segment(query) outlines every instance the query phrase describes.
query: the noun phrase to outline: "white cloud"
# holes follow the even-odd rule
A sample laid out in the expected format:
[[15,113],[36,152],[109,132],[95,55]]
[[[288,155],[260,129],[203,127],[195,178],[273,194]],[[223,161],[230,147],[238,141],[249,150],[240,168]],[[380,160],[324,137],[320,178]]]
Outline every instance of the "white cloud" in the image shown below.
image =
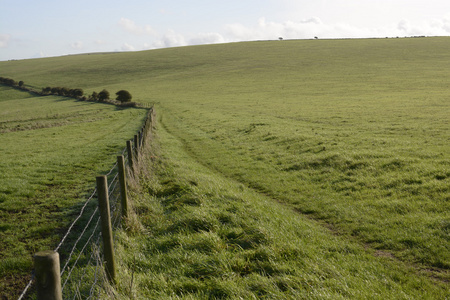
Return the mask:
[[199,33],[194,37],[190,39],[189,40],[188,44],[191,45],[210,44],[221,43],[225,43],[226,41],[224,37],[221,34],[217,33]]
[[320,18],[316,17],[313,17],[305,20],[301,20],[300,23],[309,24],[307,23],[322,24],[322,22]]
[[133,46],[127,43],[124,43],[121,48],[122,51],[133,51],[136,49]]
[[48,56],[42,51],[38,51],[40,52],[34,54],[32,57],[33,58],[43,58]]
[[450,35],[450,16],[440,20],[431,20],[419,23],[412,23],[407,20],[403,20],[395,24],[388,24],[381,27],[375,27],[371,28],[358,26],[343,22],[326,24],[320,19],[316,17],[298,21],[274,22],[268,22],[263,18],[259,19],[256,25],[252,26],[245,26],[239,23],[231,24],[225,26],[225,39],[232,41],[259,40],[269,40],[281,37],[288,39],[301,39],[312,38],[316,36],[324,38],[351,38],[405,36],[411,36],[424,35],[428,36],[435,35]]
[[7,34],[0,34],[0,48],[4,48],[8,47],[11,36]]
[[79,50],[83,48],[83,42],[79,41],[75,42],[70,44],[72,45],[70,45],[72,49],[74,49]]
[[168,30],[166,34],[160,38],[160,39],[153,43],[154,48],[161,48],[172,47],[185,46],[189,44],[186,41],[184,36],[175,32],[174,30]]
[[126,30],[126,31],[135,35],[152,35],[156,33],[150,25],[143,25],[145,26],[138,25],[133,21],[129,19],[125,18],[121,18],[118,23],[122,28]]
[[407,20],[403,20],[399,22],[397,27],[400,31],[399,35],[412,36],[424,35],[427,36],[437,36],[450,35],[450,15],[440,20],[436,19],[421,22],[413,24]]

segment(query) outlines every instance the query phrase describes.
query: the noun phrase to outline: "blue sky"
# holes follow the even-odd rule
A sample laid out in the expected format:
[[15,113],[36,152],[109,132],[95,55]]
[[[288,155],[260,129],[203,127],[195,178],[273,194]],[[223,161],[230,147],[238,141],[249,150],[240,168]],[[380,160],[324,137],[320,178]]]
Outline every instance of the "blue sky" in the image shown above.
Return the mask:
[[286,39],[327,38],[348,38],[410,36],[418,35],[437,36],[450,36],[450,5],[448,0],[337,0],[237,0],[219,1],[191,0],[187,1],[175,0],[156,1],[148,0],[0,0],[0,60],[32,58],[94,52],[133,51],[200,44],[219,43],[254,40],[274,40],[282,37]]

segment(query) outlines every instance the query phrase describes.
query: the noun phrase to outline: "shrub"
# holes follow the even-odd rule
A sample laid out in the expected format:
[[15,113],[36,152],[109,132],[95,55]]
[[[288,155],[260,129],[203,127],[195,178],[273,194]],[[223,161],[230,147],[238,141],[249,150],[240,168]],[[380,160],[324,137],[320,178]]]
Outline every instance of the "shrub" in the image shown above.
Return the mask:
[[60,87],[55,87],[51,88],[51,93],[55,95],[58,95],[60,93],[61,89]]
[[131,94],[127,91],[125,90],[121,90],[116,93],[117,97],[116,100],[117,100],[123,103],[126,102],[130,102],[132,98]]
[[69,89],[65,87],[63,87],[63,89],[62,87],[58,93],[60,96],[69,96],[70,94]]
[[98,100],[98,93],[94,91],[91,96],[90,99],[96,101]]
[[43,88],[42,91],[43,94],[47,94],[51,93],[52,89],[51,87],[45,87],[47,88]]
[[98,95],[98,99],[99,101],[103,101],[109,99],[110,94],[109,93],[106,89],[103,89]]
[[70,92],[70,96],[76,98],[82,97],[84,93],[82,89],[71,89]]

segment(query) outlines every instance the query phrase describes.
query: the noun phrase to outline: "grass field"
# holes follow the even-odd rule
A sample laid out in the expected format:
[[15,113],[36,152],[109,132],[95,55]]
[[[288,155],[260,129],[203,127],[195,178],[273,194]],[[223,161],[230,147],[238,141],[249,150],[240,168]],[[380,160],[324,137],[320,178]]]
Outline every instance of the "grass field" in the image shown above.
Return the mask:
[[[351,259],[360,262],[368,260],[383,266],[372,272],[390,279],[399,278],[397,290],[405,293],[405,298],[419,296],[417,286],[424,286],[424,297],[431,298],[448,294],[450,255],[450,206],[449,202],[450,160],[449,145],[450,85],[448,81],[450,70],[449,38],[333,40],[259,42],[177,48],[132,53],[98,54],[1,63],[2,76],[22,80],[33,87],[43,87],[49,84],[82,88],[88,92],[105,88],[111,91],[124,88],[132,93],[133,99],[155,103],[158,114],[162,157],[171,154],[170,141],[175,140],[183,151],[178,162],[167,163],[177,170],[190,159],[187,179],[199,172],[207,174],[204,179],[230,181],[225,187],[216,187],[214,197],[202,196],[202,201],[213,207],[217,197],[237,193],[231,185],[242,186],[243,192],[258,196],[239,195],[238,199],[252,197],[249,206],[266,203],[269,208],[259,210],[257,219],[275,219],[266,210],[294,212],[300,223],[311,228],[311,242],[307,245],[321,254],[324,246],[317,240],[336,240],[340,247],[349,247],[360,254]],[[213,226],[183,234],[195,239],[199,232],[207,236],[197,238],[214,239],[227,248],[227,234],[215,228],[220,225],[216,213],[200,206],[199,211]],[[276,248],[283,243],[272,236],[295,234],[286,239],[304,241],[304,237],[287,225],[277,226],[268,221],[263,227],[270,233],[260,235],[262,243]],[[354,287],[363,286],[369,293],[379,291],[379,287],[365,285],[350,275],[356,268],[345,263],[346,251],[338,251],[344,260],[330,262]],[[167,216],[168,227],[153,228],[151,223],[142,222],[155,235],[162,231],[165,239],[181,239],[178,230],[168,230],[181,221]],[[340,294],[345,288],[339,284],[325,289],[330,298],[339,294],[343,298],[357,296],[351,288]],[[299,274],[311,274],[311,269],[288,262],[293,272],[276,273],[292,276],[304,283]],[[188,276],[195,288],[183,292],[178,296],[212,292],[201,288],[196,276]],[[250,286],[235,286],[230,282],[230,290],[223,295],[233,295],[238,289],[244,298]],[[191,187],[176,197],[191,197],[191,193],[207,194],[203,188]],[[255,224],[244,218],[238,228],[262,228],[262,223]],[[163,283],[154,286],[149,282],[140,284],[141,291],[162,289]],[[166,266],[159,265],[162,280],[171,269],[169,260]],[[227,217],[242,217],[246,209],[240,208]],[[225,252],[213,265],[232,260]],[[159,199],[154,205],[166,205],[157,192],[148,196]],[[191,266],[204,266],[200,257],[191,259]],[[158,246],[146,245],[148,253],[159,253]],[[136,237],[136,247],[157,241],[140,241]],[[327,259],[325,255],[315,260],[316,268],[323,269],[317,262]],[[403,275],[389,273],[390,268],[398,269]],[[265,273],[255,267],[253,275]],[[265,278],[272,279],[277,276],[266,273]],[[319,273],[314,280],[323,283]],[[161,260],[169,259],[171,255],[162,255]],[[294,285],[296,291],[302,290],[299,285]],[[380,295],[394,295],[384,291]]]
[[18,290],[24,287],[24,283],[32,267],[32,255],[37,251],[54,248],[61,237],[61,234],[77,213],[80,204],[84,203],[86,196],[95,186],[95,176],[106,173],[115,162],[116,156],[125,146],[125,142],[133,136],[141,124],[146,111],[141,109],[119,109],[111,105],[84,102],[62,97],[35,97],[27,93],[0,86],[0,130],[1,134],[0,193],[0,271],[2,295],[12,289]]

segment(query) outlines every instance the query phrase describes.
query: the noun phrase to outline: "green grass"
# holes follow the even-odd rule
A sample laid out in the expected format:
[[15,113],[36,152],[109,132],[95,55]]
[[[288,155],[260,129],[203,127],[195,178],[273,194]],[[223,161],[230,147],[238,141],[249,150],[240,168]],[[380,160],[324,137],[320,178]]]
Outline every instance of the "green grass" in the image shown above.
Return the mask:
[[152,160],[151,165],[154,171],[133,194],[134,208],[141,223],[140,230],[121,230],[117,232],[116,243],[119,265],[118,286],[106,290],[102,297],[106,299],[115,294],[120,299],[365,299],[438,299],[448,297],[449,289],[445,283],[433,280],[413,267],[398,261],[385,253],[367,248],[353,239],[343,238],[285,205],[275,202],[272,198],[257,192],[202,165],[185,151],[183,142],[165,130],[164,126],[158,126],[158,141],[153,143],[160,149],[151,154],[157,158]]
[[[383,256],[391,257],[442,282],[448,282],[450,261],[449,226],[449,189],[450,185],[449,118],[450,67],[449,38],[426,38],[422,39],[387,39],[254,42],[178,48],[129,53],[86,55],[23,61],[1,62],[2,76],[24,81],[28,85],[39,88],[49,85],[82,88],[88,93],[106,88],[111,92],[121,89],[129,90],[136,101],[156,103],[161,127],[182,143],[184,151],[192,158],[214,172],[215,176],[222,176],[271,199],[274,207],[280,202],[300,215],[331,229],[342,240],[353,241]],[[416,277],[405,271],[409,281]],[[229,193],[225,187],[220,193]]]
[[0,91],[1,102],[0,125],[1,138],[0,149],[1,155],[0,168],[0,271],[2,293],[14,289],[16,293],[25,286],[20,279],[18,283],[16,278],[29,274],[32,268],[32,255],[37,251],[55,248],[64,230],[77,214],[80,204],[84,202],[88,193],[95,187],[95,176],[106,173],[115,164],[116,156],[124,149],[126,140],[130,139],[139,129],[146,111],[142,109],[120,109],[111,105],[84,102],[62,97],[32,97],[26,93],[2,87]]

